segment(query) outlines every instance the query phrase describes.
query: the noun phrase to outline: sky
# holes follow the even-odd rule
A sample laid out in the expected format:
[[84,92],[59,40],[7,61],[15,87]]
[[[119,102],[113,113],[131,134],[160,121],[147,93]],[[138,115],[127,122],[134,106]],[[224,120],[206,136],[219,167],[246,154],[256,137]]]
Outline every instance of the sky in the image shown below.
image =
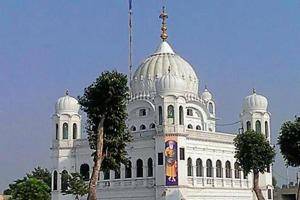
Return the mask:
[[[23,176],[37,165],[50,168],[50,146],[54,129],[51,119],[56,101],[68,88],[72,96],[82,95],[84,90],[102,71],[115,69],[128,74],[128,0],[79,0],[73,1],[45,0],[41,1],[1,0],[0,5],[0,144],[0,193],[14,180]],[[252,88],[256,88],[257,93],[265,95],[269,100],[269,110],[272,114],[272,141],[275,145],[281,123],[287,120],[293,120],[300,110],[300,55],[300,1],[296,0],[229,0],[198,0],[180,1],[171,0],[167,1],[169,43],[173,46],[175,51],[191,63],[198,75],[201,91],[206,84],[215,97],[217,114],[219,124],[235,122],[239,120],[243,98],[251,93]],[[154,52],[160,41],[160,21],[158,17],[162,6],[162,0],[133,0],[133,56],[134,70],[149,55]],[[280,185],[289,181],[295,181],[295,169],[287,169],[278,150],[273,172]],[[218,127],[218,131],[236,132],[239,127],[235,125],[226,127]],[[290,179],[286,178],[287,170]]]

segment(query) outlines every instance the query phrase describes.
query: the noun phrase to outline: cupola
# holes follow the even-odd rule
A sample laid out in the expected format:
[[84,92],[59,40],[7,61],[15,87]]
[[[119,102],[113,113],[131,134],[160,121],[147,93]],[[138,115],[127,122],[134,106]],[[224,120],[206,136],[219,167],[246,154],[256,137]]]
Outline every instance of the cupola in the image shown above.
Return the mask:
[[263,96],[256,93],[255,89],[253,89],[253,93],[250,95],[244,98],[243,106],[243,110],[246,111],[267,111],[268,103],[268,102],[267,98]]
[[156,80],[156,92],[159,94],[163,95],[172,94],[176,94],[184,92],[186,88],[186,82],[181,78],[175,75],[171,74],[171,67],[169,67],[169,72],[160,78]]
[[205,89],[201,96],[204,101],[207,101],[212,100],[213,97],[211,93],[207,88],[205,85]]
[[57,114],[78,114],[80,107],[78,100],[73,97],[69,96],[69,94],[68,89],[65,94],[65,96],[59,98],[56,104],[55,109]]

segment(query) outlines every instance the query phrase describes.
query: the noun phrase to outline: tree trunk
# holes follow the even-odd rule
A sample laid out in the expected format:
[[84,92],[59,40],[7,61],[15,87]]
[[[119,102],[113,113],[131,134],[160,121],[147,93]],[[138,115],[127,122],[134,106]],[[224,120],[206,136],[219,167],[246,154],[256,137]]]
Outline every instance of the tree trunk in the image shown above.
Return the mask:
[[265,200],[265,199],[260,188],[259,187],[259,172],[254,172],[253,175],[253,189],[255,193],[258,200]]
[[97,200],[97,196],[96,192],[97,188],[97,184],[101,167],[101,164],[103,159],[102,155],[103,149],[104,129],[104,127],[103,126],[105,117],[102,117],[100,122],[99,123],[97,131],[97,139],[96,150],[94,158],[94,164],[91,178],[89,184],[89,190],[87,200]]

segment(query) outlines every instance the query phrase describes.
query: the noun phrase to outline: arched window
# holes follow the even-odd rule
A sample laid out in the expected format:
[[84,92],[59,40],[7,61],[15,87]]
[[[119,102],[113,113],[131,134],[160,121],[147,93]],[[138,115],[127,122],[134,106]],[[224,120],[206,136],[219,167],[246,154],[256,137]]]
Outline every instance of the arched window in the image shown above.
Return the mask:
[[201,130],[201,126],[199,125],[197,125],[196,128],[196,130]]
[[193,126],[190,124],[188,124],[187,128],[189,129],[193,129]]
[[231,169],[231,165],[229,161],[226,161],[225,168],[226,174],[226,178],[231,178],[232,176]]
[[213,177],[213,171],[212,162],[209,158],[206,162],[206,170],[207,168],[206,175],[208,177]]
[[189,176],[193,176],[192,161],[191,157],[190,159],[189,157],[187,160],[187,175]]
[[220,160],[217,160],[216,165],[216,177],[221,178],[222,176],[222,164]]
[[140,130],[145,130],[146,128],[146,127],[143,123],[140,127]]
[[73,139],[77,139],[78,136],[76,135],[78,134],[77,131],[77,124],[75,123],[73,123]]
[[146,116],[146,109],[140,109],[139,112],[139,116]]
[[246,124],[247,128],[247,131],[251,130],[251,122],[249,121],[248,120]]
[[106,170],[104,171],[103,172],[103,179],[105,180],[109,180],[110,178],[110,170]]
[[143,177],[143,161],[140,159],[138,159],[136,163],[136,177]]
[[184,119],[183,116],[184,118],[183,108],[181,105],[179,108],[179,124],[182,125],[184,124]]
[[89,165],[87,164],[82,164],[80,167],[80,173],[82,176],[84,181],[88,181],[89,179],[90,173],[89,172],[90,168],[89,170]]
[[59,138],[58,134],[59,128],[58,124],[56,124],[56,140],[60,139]]
[[154,129],[155,128],[155,124],[153,123],[151,123],[149,127],[150,129]]
[[241,177],[241,172],[239,164],[236,162],[235,161],[234,167],[235,177],[236,179],[240,179]]
[[265,121],[265,137],[268,138],[269,136],[269,126],[267,121]]
[[68,125],[69,124],[65,123],[63,125],[63,139],[68,139]]
[[190,108],[188,108],[187,111],[187,115],[189,116],[193,116],[193,110]]
[[136,131],[136,127],[135,126],[131,126],[130,130],[132,131]]
[[61,176],[61,189],[62,191],[66,191],[68,188],[68,172],[65,170],[63,170]]
[[209,113],[212,114],[214,113],[214,109],[213,104],[214,103],[210,102],[208,107],[209,109]]
[[171,121],[168,121],[172,124],[174,124],[174,107],[171,105],[169,105],[167,109],[168,111],[168,119]]
[[117,167],[119,168],[114,171],[115,173],[115,179],[120,179],[121,177],[121,173],[120,175],[121,171],[120,167]]
[[243,175],[244,177],[242,178],[247,179],[248,177],[248,176],[245,171],[243,171]]
[[57,190],[57,189],[58,175],[56,169],[53,173],[53,190]]
[[256,122],[256,131],[257,133],[261,133],[261,123],[258,119]]
[[272,199],[272,189],[268,189],[268,199]]
[[159,106],[159,125],[162,125],[163,121],[163,115],[162,108],[163,107]]
[[199,157],[196,161],[196,176],[198,177],[202,177],[203,175],[203,166],[202,161]]
[[148,177],[152,177],[153,175],[153,163],[152,158],[149,158],[148,161],[147,165],[148,169]]
[[125,165],[125,178],[131,178],[132,176],[132,166],[131,161],[128,161],[127,165]]

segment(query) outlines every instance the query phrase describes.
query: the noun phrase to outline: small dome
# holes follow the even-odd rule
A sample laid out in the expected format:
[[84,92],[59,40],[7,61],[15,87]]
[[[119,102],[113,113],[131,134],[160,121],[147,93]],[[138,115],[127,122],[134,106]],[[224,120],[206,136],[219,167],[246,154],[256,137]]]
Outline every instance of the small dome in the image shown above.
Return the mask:
[[205,89],[201,96],[204,101],[207,101],[212,99],[212,94],[211,93],[207,88],[206,86]]
[[174,75],[169,72],[168,74],[164,75],[156,81],[155,85],[156,87],[156,92],[160,94],[173,93],[182,92],[185,90],[186,86],[185,82],[183,79],[178,77]]
[[268,102],[267,98],[261,95],[257,94],[255,90],[253,90],[253,94],[250,95],[244,98],[243,106],[243,110],[246,111],[267,111]]
[[144,61],[142,63],[135,72],[132,79],[131,83],[131,87],[133,95],[143,93],[153,95],[156,93],[156,81],[168,73],[168,69],[171,65],[172,71],[169,73],[175,76],[182,79],[185,83],[185,87],[183,91],[186,93],[198,94],[198,79],[196,74],[192,66],[185,60],[173,51],[170,45],[164,40],[157,49],[156,52],[149,57]]
[[78,100],[73,97],[69,96],[68,91],[67,91],[65,96],[59,98],[57,102],[55,107],[56,113],[60,114],[65,113],[70,113],[74,114],[74,113],[78,114],[80,107],[78,101]]

